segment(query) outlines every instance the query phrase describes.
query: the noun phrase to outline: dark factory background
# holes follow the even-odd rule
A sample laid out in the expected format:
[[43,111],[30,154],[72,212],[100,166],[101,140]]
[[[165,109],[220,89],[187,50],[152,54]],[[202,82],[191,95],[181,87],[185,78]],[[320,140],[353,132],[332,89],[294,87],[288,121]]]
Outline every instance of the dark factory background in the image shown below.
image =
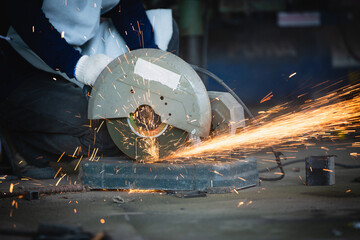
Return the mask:
[[[298,101],[298,97],[303,95],[305,99],[315,97],[314,86],[322,83],[326,86],[336,83],[336,87],[358,81],[360,77],[360,1],[352,0],[331,0],[327,1],[319,0],[308,1],[296,0],[210,0],[206,1],[196,0],[171,1],[167,0],[145,0],[146,8],[171,8],[180,30],[180,56],[187,62],[205,67],[220,77],[251,107],[267,107],[290,101]],[[208,90],[222,90],[218,83],[204,77]],[[264,103],[264,96],[271,96],[267,99]]]
[[[141,0],[147,9],[171,9],[180,35],[178,55],[188,63],[159,50],[142,50],[122,55],[106,66],[108,57],[95,54],[80,57],[73,69],[76,76],[79,68],[94,79],[92,89],[85,98],[81,89],[55,75],[36,70],[23,69],[22,61],[3,72],[2,80],[8,80],[6,73],[29,80],[17,88],[0,107],[0,123],[0,239],[83,239],[170,240],[305,239],[338,239],[347,240],[360,239],[360,0]],[[114,17],[129,19],[120,27],[134,25],[133,16],[146,16],[139,1],[121,1],[125,4],[113,8]],[[224,80],[225,86],[205,75],[200,75],[209,91],[220,91],[208,94],[187,63],[203,67]],[[73,0],[72,2],[86,5],[85,23],[95,8],[100,19],[100,7],[112,1]],[[32,25],[32,34],[38,40],[43,25]],[[116,15],[131,3],[138,7],[129,10],[129,16]],[[70,0],[60,0],[56,2],[76,11]],[[134,38],[140,41],[140,19]],[[16,1],[16,10],[26,9]],[[79,81],[91,85],[83,76]],[[63,19],[65,8],[58,13]],[[236,97],[226,85],[241,98]],[[68,56],[61,51],[61,58]]]

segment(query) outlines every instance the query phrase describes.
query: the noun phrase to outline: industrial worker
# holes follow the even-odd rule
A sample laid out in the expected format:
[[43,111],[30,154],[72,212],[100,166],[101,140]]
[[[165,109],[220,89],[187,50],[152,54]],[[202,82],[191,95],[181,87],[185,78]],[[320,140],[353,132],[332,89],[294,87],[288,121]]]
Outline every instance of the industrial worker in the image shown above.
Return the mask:
[[8,21],[7,27],[2,29],[0,43],[1,50],[0,123],[8,134],[20,157],[28,163],[15,163],[22,175],[37,178],[45,178],[52,177],[54,173],[53,169],[48,167],[48,163],[70,155],[87,155],[97,149],[97,156],[114,156],[122,154],[113,143],[102,121],[91,121],[87,119],[87,100],[82,88],[87,85],[91,86],[108,63],[120,55],[132,50],[142,48],[158,48],[169,51],[177,50],[178,42],[170,10],[152,10],[146,12],[140,0],[35,0],[7,0],[6,8],[2,7],[2,23]]

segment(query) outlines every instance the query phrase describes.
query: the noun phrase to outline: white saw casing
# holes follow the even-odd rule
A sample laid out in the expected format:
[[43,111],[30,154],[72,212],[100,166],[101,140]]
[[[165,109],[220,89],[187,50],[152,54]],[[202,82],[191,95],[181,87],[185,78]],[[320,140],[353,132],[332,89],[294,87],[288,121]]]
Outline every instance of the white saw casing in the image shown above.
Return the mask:
[[162,122],[180,129],[197,136],[203,137],[207,137],[210,131],[211,119],[211,110],[209,98],[205,87],[201,79],[190,65],[174,54],[160,50],[154,49],[139,49],[121,55],[113,60],[102,72],[97,79],[93,87],[89,101],[88,114],[88,119],[103,119],[128,118],[139,106],[144,105],[151,106],[160,117]]

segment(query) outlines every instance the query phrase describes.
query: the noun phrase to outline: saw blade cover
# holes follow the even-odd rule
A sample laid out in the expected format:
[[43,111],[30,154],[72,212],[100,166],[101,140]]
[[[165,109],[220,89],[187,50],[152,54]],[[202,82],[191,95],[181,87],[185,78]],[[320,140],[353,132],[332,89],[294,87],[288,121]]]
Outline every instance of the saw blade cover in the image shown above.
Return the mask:
[[202,81],[190,65],[175,55],[161,50],[153,49],[139,49],[124,54],[114,59],[102,72],[97,79],[93,87],[90,98],[88,108],[88,115],[89,119],[99,119],[128,118],[139,106],[146,105],[150,106],[161,118],[162,122],[173,126],[188,132],[196,136],[207,137],[209,133],[211,122],[211,109],[208,95],[205,87]]

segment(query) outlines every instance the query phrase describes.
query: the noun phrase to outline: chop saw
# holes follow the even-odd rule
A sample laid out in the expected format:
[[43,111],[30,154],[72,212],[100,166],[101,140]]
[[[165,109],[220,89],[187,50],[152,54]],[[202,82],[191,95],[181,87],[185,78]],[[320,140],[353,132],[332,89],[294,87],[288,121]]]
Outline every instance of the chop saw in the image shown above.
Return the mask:
[[86,161],[80,167],[80,173],[83,184],[93,189],[138,189],[155,190],[223,192],[257,185],[258,177],[256,159],[242,156],[234,159],[209,160],[204,163],[201,159],[166,161],[162,160],[187,144],[195,144],[204,139],[220,133],[233,134],[244,126],[244,110],[240,103],[228,92],[208,92],[200,78],[190,65],[175,55],[161,50],[149,49],[141,49],[126,53],[113,60],[102,72],[95,82],[90,97],[87,116],[91,119],[105,119],[108,131],[115,145],[129,157],[104,158],[100,161]]
[[113,60],[102,72],[95,83],[89,100],[88,113],[89,119],[106,119],[107,128],[112,139],[118,148],[129,157],[141,161],[164,158],[191,141],[195,142],[208,137],[210,133],[229,131],[231,135],[239,128],[245,125],[243,108],[229,93],[221,92],[208,92],[200,78],[190,65],[176,55],[158,49],[139,49],[124,54]]

